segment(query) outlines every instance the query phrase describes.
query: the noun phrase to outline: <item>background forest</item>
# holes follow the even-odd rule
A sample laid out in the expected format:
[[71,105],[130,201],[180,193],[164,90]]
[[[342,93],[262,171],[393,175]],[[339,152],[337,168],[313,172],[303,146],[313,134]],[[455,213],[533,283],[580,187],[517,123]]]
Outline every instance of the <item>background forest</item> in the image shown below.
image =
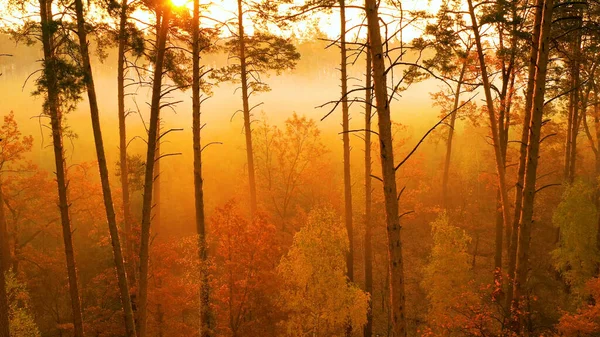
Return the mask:
[[0,0],[0,307],[0,337],[75,336],[314,336],[600,336],[600,93],[596,78],[600,55],[600,2],[593,0],[445,0],[435,1],[363,0],[229,0],[208,2],[197,0]]

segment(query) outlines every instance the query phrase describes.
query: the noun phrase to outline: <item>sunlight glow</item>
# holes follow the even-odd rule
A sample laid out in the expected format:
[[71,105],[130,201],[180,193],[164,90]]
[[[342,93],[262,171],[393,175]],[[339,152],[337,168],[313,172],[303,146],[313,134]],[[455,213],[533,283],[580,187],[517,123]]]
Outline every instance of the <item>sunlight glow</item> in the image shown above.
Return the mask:
[[170,0],[173,6],[178,7],[182,7],[188,4],[189,0]]

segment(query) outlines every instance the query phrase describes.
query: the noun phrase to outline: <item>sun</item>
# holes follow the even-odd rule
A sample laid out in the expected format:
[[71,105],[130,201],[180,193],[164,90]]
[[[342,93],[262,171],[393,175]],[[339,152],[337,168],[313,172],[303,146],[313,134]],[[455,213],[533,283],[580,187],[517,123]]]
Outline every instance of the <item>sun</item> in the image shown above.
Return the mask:
[[181,7],[186,6],[189,2],[189,0],[170,0],[173,6],[176,7]]

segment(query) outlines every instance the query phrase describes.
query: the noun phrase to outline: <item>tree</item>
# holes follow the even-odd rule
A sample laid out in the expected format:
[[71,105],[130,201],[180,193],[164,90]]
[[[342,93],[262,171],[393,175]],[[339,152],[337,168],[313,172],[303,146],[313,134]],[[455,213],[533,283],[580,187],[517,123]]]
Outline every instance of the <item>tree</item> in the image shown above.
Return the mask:
[[542,0],[536,0],[536,7],[528,66],[528,72],[525,102],[525,108],[523,116],[521,139],[519,150],[519,160],[517,177],[517,181],[515,185],[515,209],[511,228],[510,237],[507,232],[508,250],[508,284],[506,300],[506,308],[512,307],[514,280],[514,275],[516,266],[518,241],[520,219],[523,207],[523,196],[527,159],[527,146],[529,142],[531,121],[532,116],[531,111],[533,104],[533,99],[537,69],[536,70],[540,45],[540,36],[542,28],[543,12],[540,7],[544,5]]
[[[481,74],[483,90],[485,94],[487,111],[491,131],[491,135],[496,163],[496,167],[498,178],[498,187],[502,209],[503,224],[504,228],[510,227],[509,218],[509,204],[507,192],[505,154],[502,138],[504,138],[505,131],[498,127],[496,111],[492,94],[492,88],[485,58],[485,54],[479,24],[474,5],[472,0],[468,0],[469,14],[479,62]],[[498,247],[503,247],[500,240]]]
[[155,166],[158,135],[159,113],[160,114],[162,93],[161,91],[165,65],[164,63],[165,59],[166,46],[172,13],[168,3],[158,3],[156,9],[158,18],[160,15],[160,21],[156,39],[156,53],[154,61],[154,72],[152,84],[152,92],[150,114],[150,118],[148,130],[148,142],[145,164],[141,230],[140,251],[139,305],[138,310],[138,317],[136,329],[139,337],[146,337],[148,277],[150,233],[150,228],[153,190],[155,177]]
[[[583,107],[584,111],[584,115],[582,118],[582,123],[591,148],[594,154],[595,166],[595,176],[597,180],[600,175],[600,152],[598,151],[600,138],[600,107],[598,86],[593,75],[597,68],[598,63],[592,60],[591,65],[592,69],[591,73],[588,95],[591,90],[590,101],[591,101],[589,109],[585,106]],[[595,198],[594,196],[596,209],[600,209],[600,184],[596,185]],[[598,237],[596,238],[597,248],[600,249],[600,214],[598,214],[597,224],[598,232]],[[588,122],[588,116],[593,120],[593,129],[594,133],[593,135]]]
[[307,211],[315,202],[306,205],[305,199],[312,199],[308,194],[308,186],[312,177],[323,178],[318,175],[323,166],[323,158],[326,151],[322,141],[320,132],[315,121],[304,116],[299,116],[295,113],[285,121],[283,129],[268,124],[266,120],[255,130],[255,148],[258,179],[260,189],[264,191],[264,200],[270,200],[268,209],[276,215],[283,231],[292,232],[296,229],[288,226],[294,212],[301,207]]
[[561,5],[557,11],[557,16],[560,16],[563,22],[565,33],[565,51],[561,48],[557,48],[558,52],[562,54],[567,68],[566,90],[568,91],[567,116],[567,130],[565,151],[564,172],[564,181],[568,184],[572,184],[575,178],[577,155],[577,140],[585,108],[582,99],[582,92],[583,94],[581,67],[583,62],[582,44],[584,31],[583,27],[584,21],[584,12],[587,11],[586,5],[575,2]]
[[[22,136],[14,117],[14,113],[10,112],[8,115],[4,116],[3,124],[0,128],[0,175],[11,169],[15,164],[23,159],[23,155],[31,150],[33,139],[31,136]],[[7,222],[4,205],[5,201],[3,189],[3,183],[4,177],[0,176],[0,275],[0,306],[0,322],[2,326],[0,329],[0,336],[5,337],[9,337],[9,315],[8,290],[5,275],[10,270],[11,262],[11,256],[9,244],[9,238],[7,226]]]
[[69,215],[68,186],[67,182],[63,142],[64,118],[64,103],[78,100],[82,85],[79,70],[72,64],[58,56],[58,48],[66,48],[58,41],[61,41],[56,33],[59,23],[55,21],[52,8],[53,0],[39,0],[41,32],[44,58],[42,75],[37,82],[39,94],[45,93],[44,113],[50,117],[57,183],[63,238],[68,276],[74,327],[74,337],[84,337],[82,313],[73,244],[71,223]]
[[386,216],[386,222],[388,234],[389,270],[390,278],[390,300],[392,323],[392,330],[396,336],[401,337],[406,336],[404,280],[404,265],[402,255],[402,245],[400,232],[401,228],[398,210],[398,196],[396,183],[391,126],[390,110],[388,98],[385,60],[379,22],[378,5],[375,0],[365,0],[365,4],[371,53],[373,64],[373,83],[379,126],[380,155]]
[[586,282],[596,274],[597,266],[600,261],[597,248],[597,210],[593,199],[594,189],[581,180],[577,180],[566,189],[561,201],[553,215],[553,225],[561,229],[559,245],[552,253],[555,268],[559,271],[567,284],[571,286],[576,293],[580,293]]
[[286,256],[282,259],[278,267],[278,273],[283,283],[282,288],[283,308],[288,314],[282,325],[286,336],[341,336],[346,333],[348,318],[352,327],[358,330],[364,328],[368,306],[368,295],[362,291],[353,283],[347,280],[345,261],[349,243],[344,229],[341,225],[339,217],[329,210],[321,209],[311,211],[304,227],[295,235],[293,244]]
[[[115,15],[118,15],[118,29],[116,37],[118,47],[117,54],[117,96],[119,131],[119,172],[129,172],[128,164],[129,164],[127,149],[127,134],[126,121],[127,113],[125,109],[125,98],[127,66],[127,54],[129,52],[136,56],[141,56],[144,46],[144,42],[141,34],[130,21],[130,14],[135,9],[135,5],[127,0],[122,0]],[[136,273],[136,266],[132,231],[133,219],[131,212],[131,190],[127,174],[121,174],[120,179],[123,214],[124,234],[124,259],[128,268],[127,276],[131,284],[135,285],[137,280]],[[118,5],[111,3],[114,8],[109,5],[109,13],[113,13]]]
[[373,274],[372,229],[373,223],[372,218],[372,182],[371,178],[372,170],[372,165],[371,150],[372,144],[371,140],[372,124],[372,58],[369,49],[369,44],[367,40],[366,51],[365,88],[368,88],[365,92],[365,133],[364,137],[365,151],[364,161],[365,169],[365,207],[364,224],[365,228],[364,243],[365,292],[369,294],[369,306],[367,314],[367,322],[363,333],[364,337],[372,337],[373,313],[372,307],[373,285]]
[[97,158],[102,186],[103,198],[111,240],[121,299],[125,318],[126,334],[129,337],[135,337],[136,335],[134,318],[129,290],[129,286],[119,234],[114,207],[109,179],[109,175],[100,122],[98,104],[88,48],[87,34],[85,24],[85,20],[82,0],[75,0],[75,6],[77,22],[77,33],[79,40],[79,49],[82,61],[83,71],[83,80],[86,86],[89,104]]
[[[545,0],[542,6],[538,7],[535,11],[543,11],[540,34],[537,48],[537,54],[535,80],[531,113],[531,120],[529,130],[529,139],[527,149],[527,162],[525,172],[525,178],[523,190],[523,199],[518,238],[517,255],[512,298],[513,298],[511,312],[519,318],[519,305],[526,283],[529,255],[529,248],[531,236],[531,226],[533,219],[534,200],[536,191],[537,170],[541,137],[541,130],[544,107],[545,88],[549,50],[550,25],[554,6],[553,0]],[[516,321],[512,329],[517,333],[520,331],[520,325]]]
[[214,260],[215,268],[212,280],[212,286],[214,290],[214,302],[217,315],[217,328],[220,333],[233,336],[268,335],[275,335],[275,324],[277,320],[276,303],[276,295],[277,286],[274,268],[279,257],[275,226],[269,223],[267,218],[259,212],[252,221],[247,221],[241,214],[235,201],[229,201],[224,206],[217,208],[211,220],[211,233],[210,240],[214,247]]
[[10,321],[11,330],[10,337],[40,337],[41,335],[30,310],[29,305],[29,296],[28,291],[23,283],[18,280],[12,272],[6,272],[6,285],[9,303]]
[[586,284],[586,290],[590,296],[581,306],[575,313],[565,313],[560,319],[557,328],[562,337],[589,337],[596,336],[600,331],[600,279],[596,278],[592,278]]
[[[446,149],[442,181],[442,204],[447,210],[449,206],[448,184],[454,133],[456,121],[459,110],[460,99],[463,89],[470,83],[474,83],[474,79],[468,72],[472,66],[473,60],[470,54],[474,43],[471,36],[455,32],[453,25],[461,19],[455,18],[456,14],[449,7],[445,3],[438,13],[436,22],[427,26],[424,35],[433,36],[432,47],[435,51],[435,56],[425,62],[427,67],[440,73],[442,77],[456,83],[455,86],[447,89],[441,92],[441,102],[436,100],[436,104],[444,104],[444,114],[451,113],[446,144]],[[448,97],[453,97],[450,101]]]
[[280,73],[289,69],[293,69],[300,56],[289,39],[283,38],[270,33],[256,24],[254,35],[249,35],[245,32],[244,19],[248,14],[254,13],[255,21],[261,12],[260,5],[249,0],[237,0],[237,15],[235,22],[238,33],[225,43],[225,49],[229,51],[233,58],[238,60],[238,64],[233,64],[221,69],[217,69],[211,73],[212,77],[220,81],[232,81],[241,85],[242,99],[242,109],[244,121],[244,131],[246,143],[247,168],[250,193],[250,205],[252,217],[256,213],[257,205],[255,170],[251,122],[251,112],[257,105],[250,107],[250,95],[270,90],[269,86],[261,80],[261,76],[266,76],[271,72]]
[[453,321],[458,314],[453,310],[457,299],[466,294],[471,286],[470,282],[473,277],[468,249],[471,239],[464,230],[450,224],[448,216],[443,212],[431,225],[431,229],[434,245],[428,262],[425,268],[422,284],[426,290],[430,305],[428,312],[429,321],[441,328],[447,322]]
[[[346,33],[347,35],[345,0],[339,0],[340,10],[340,28],[341,82],[342,120],[343,157],[344,169],[344,220],[349,241],[349,247],[346,259],[347,271],[347,275],[350,282],[354,282],[354,237],[353,224],[352,193],[351,168],[350,159],[349,109],[348,102],[348,80],[347,69],[348,61],[347,56]],[[348,324],[346,336],[351,336],[353,326]]]
[[194,0],[193,6],[192,35],[192,56],[193,60],[192,67],[192,112],[193,150],[194,158],[193,162],[194,168],[194,192],[196,229],[198,237],[198,255],[200,263],[200,323],[200,337],[207,337],[211,336],[212,327],[210,302],[209,297],[209,285],[208,262],[205,218],[202,167],[201,126],[201,89],[202,91],[200,57],[201,50],[205,48],[201,43],[206,44],[206,39],[201,36],[200,29],[200,4],[199,0]]

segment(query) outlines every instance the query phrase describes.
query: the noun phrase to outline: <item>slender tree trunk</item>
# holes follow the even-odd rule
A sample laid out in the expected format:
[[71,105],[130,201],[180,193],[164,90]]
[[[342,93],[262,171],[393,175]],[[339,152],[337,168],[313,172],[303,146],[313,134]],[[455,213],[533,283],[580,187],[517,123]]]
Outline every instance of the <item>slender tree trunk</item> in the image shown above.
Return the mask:
[[[569,184],[569,176],[571,155],[572,144],[571,146],[572,136],[573,114],[574,106],[573,91],[569,95],[569,101],[567,109],[567,130],[565,150],[564,177],[564,181]],[[571,72],[571,79],[570,81],[571,87],[574,87],[573,80],[573,75]]]
[[[537,166],[538,164],[540,136],[544,105],[545,87],[549,50],[549,39],[553,8],[553,0],[544,0],[542,27],[540,33],[538,49],[537,68],[535,75],[535,89],[534,87],[529,140],[527,148],[527,159],[525,175],[525,182],[523,190],[523,203],[520,222],[518,240],[517,255],[513,293],[512,312],[518,316],[520,304],[525,287],[528,270],[529,251],[531,235],[531,226],[533,221],[534,201],[536,189]],[[520,333],[520,325],[517,321],[514,325],[514,332]]]
[[62,140],[62,117],[60,109],[58,81],[55,68],[57,65],[55,51],[53,31],[51,29],[53,24],[52,1],[43,0],[39,0],[40,8],[40,16],[42,28],[42,40],[44,56],[44,68],[47,84],[47,112],[50,117],[56,170],[57,186],[62,229],[66,260],[70,295],[75,337],[83,337],[84,333],[80,299],[78,287],[76,265],[73,246],[72,233],[69,212],[68,191],[64,155],[64,150]]
[[158,36],[157,37],[157,52],[156,56],[151,103],[149,128],[148,133],[148,146],[147,150],[144,183],[141,232],[140,255],[139,299],[137,327],[138,336],[145,337],[147,333],[147,304],[150,232],[153,186],[155,164],[154,164],[157,144],[157,140],[163,70],[166,43],[170,22],[170,10],[166,5],[163,9],[162,18]]
[[468,0],[469,12],[472,23],[472,28],[477,49],[482,78],[483,86],[485,95],[494,150],[495,159],[498,178],[498,188],[502,205],[503,223],[504,228],[509,226],[509,203],[506,185],[505,168],[505,162],[502,153],[502,149],[501,138],[495,111],[494,102],[491,92],[491,83],[490,85],[485,59],[485,53],[483,49],[480,33],[475,11],[472,0]]
[[501,198],[499,189],[497,189],[496,200],[496,223],[495,230],[496,228],[495,237],[495,242],[494,265],[494,280],[501,280],[502,259],[503,249],[503,235],[504,237],[503,229],[503,215],[501,209],[502,209]]
[[366,13],[368,24],[368,32],[371,43],[371,52],[373,64],[373,77],[379,128],[380,157],[381,161],[388,237],[388,243],[390,286],[390,297],[392,328],[395,337],[403,337],[407,335],[406,327],[404,279],[401,237],[395,171],[391,125],[390,109],[388,100],[384,53],[379,23],[378,6],[376,0],[365,0]]
[[10,337],[9,326],[9,308],[5,276],[6,271],[9,269],[10,263],[10,251],[8,245],[8,235],[6,225],[6,220],[4,214],[4,204],[2,188],[0,182],[0,261],[0,337]]
[[128,283],[122,251],[121,246],[109,179],[109,175],[102,136],[97,98],[95,88],[89,55],[84,13],[82,0],[75,0],[75,6],[76,10],[78,35],[81,55],[83,63],[84,79],[88,95],[96,153],[97,156],[102,188],[104,202],[116,269],[119,288],[125,319],[126,333],[128,337],[132,337],[136,336],[135,325],[130,296]]
[[200,292],[199,297],[200,309],[199,313],[200,323],[200,329],[199,333],[200,337],[207,337],[211,336],[211,315],[209,297],[209,278],[207,262],[208,260],[207,254],[203,188],[202,165],[201,130],[200,69],[200,44],[199,46],[200,35],[199,31],[200,15],[199,8],[200,4],[199,0],[194,0],[193,17],[192,46],[193,68],[192,99],[193,130],[194,176],[195,207],[196,217],[196,226],[198,237],[198,254],[200,265]]
[[[349,110],[347,98],[348,91],[347,88],[347,61],[346,38],[345,0],[339,0],[340,10],[340,41],[341,59],[340,63],[341,75],[341,88],[342,122],[343,153],[344,191],[344,207],[345,211],[344,219],[349,242],[349,249],[346,255],[347,277],[351,283],[354,279],[354,264],[353,233],[352,188],[350,168],[350,151],[349,128]],[[352,336],[352,327],[350,318],[349,317],[346,326],[346,336]]]
[[364,337],[372,337],[372,322],[373,318],[372,305],[373,288],[372,235],[371,211],[372,207],[372,183],[371,179],[372,169],[371,146],[371,130],[372,108],[372,60],[369,43],[367,40],[366,53],[366,59],[365,82],[366,91],[365,96],[365,185],[365,235],[364,239],[365,277],[365,290],[370,296],[369,308],[367,314],[367,322],[364,328]]
[[343,146],[344,168],[344,189],[345,211],[345,223],[349,240],[349,250],[347,254],[347,275],[350,281],[354,281],[354,276],[353,257],[354,253],[353,246],[352,192],[351,190],[352,186],[350,168],[350,151],[349,128],[349,110],[347,98],[347,62],[346,29],[345,4],[345,0],[340,0],[340,22],[341,34],[340,38],[341,60],[341,80],[342,110]]
[[125,259],[128,277],[130,284],[135,285],[136,281],[136,272],[133,239],[132,222],[130,196],[128,175],[127,148],[126,118],[125,105],[125,70],[126,66],[125,61],[125,57],[127,37],[126,28],[127,20],[128,0],[122,0],[121,7],[119,30],[118,59],[117,69],[118,93],[118,111],[119,133],[119,146],[120,168],[121,174],[120,181],[121,185],[125,244]]
[[570,128],[568,135],[570,138],[567,143],[567,154],[568,158],[565,159],[565,182],[572,184],[575,178],[577,146],[577,139],[579,132],[581,118],[580,115],[580,94],[581,90],[580,86],[581,82],[580,75],[580,67],[581,35],[580,25],[575,32],[576,36],[573,42],[572,78],[572,91],[570,95],[570,113],[569,124]]
[[158,302],[157,307],[156,316],[157,316],[158,336],[159,337],[164,337],[164,313],[162,310],[162,304]]
[[[511,94],[514,84],[514,76],[510,73],[503,75],[503,82],[500,96],[501,102],[500,111],[498,120],[501,152],[502,161],[506,163],[508,143],[508,137],[510,125],[510,120]],[[503,255],[504,223],[501,193],[501,191],[497,188],[496,205],[497,205],[496,212],[495,255],[494,254],[495,281],[502,283],[502,261]],[[512,72],[512,63],[508,72]]]
[[529,141],[529,130],[531,119],[531,111],[533,103],[533,96],[539,46],[539,40],[543,15],[543,4],[544,0],[536,0],[536,13],[535,15],[531,48],[528,71],[528,78],[525,101],[521,139],[519,148],[520,152],[517,176],[517,180],[515,186],[515,207],[513,220],[511,226],[505,227],[506,239],[506,245],[508,249],[508,271],[507,275],[508,283],[505,306],[506,308],[510,308],[512,304],[512,293],[514,274],[516,266],[518,231],[522,208],[523,191],[527,154],[527,145]]
[[161,167],[160,163],[161,149],[161,126],[160,109],[156,128],[157,130],[156,149],[154,163],[154,182],[152,202],[152,215],[151,224],[156,230],[160,231],[161,217]]
[[467,66],[467,58],[465,58],[456,86],[454,97],[453,108],[452,113],[450,117],[450,125],[448,130],[448,134],[446,144],[446,153],[445,158],[442,185],[442,200],[444,208],[448,210],[449,206],[448,185],[450,164],[451,160],[452,146],[454,131],[455,124],[458,111],[457,112],[460,101],[460,92]]
[[252,140],[251,117],[249,104],[248,81],[248,75],[246,55],[245,36],[243,22],[243,15],[242,0],[238,0],[238,17],[239,53],[240,60],[242,97],[244,121],[244,129],[246,144],[247,163],[250,195],[251,214],[253,218],[257,209],[257,200],[255,174]]

